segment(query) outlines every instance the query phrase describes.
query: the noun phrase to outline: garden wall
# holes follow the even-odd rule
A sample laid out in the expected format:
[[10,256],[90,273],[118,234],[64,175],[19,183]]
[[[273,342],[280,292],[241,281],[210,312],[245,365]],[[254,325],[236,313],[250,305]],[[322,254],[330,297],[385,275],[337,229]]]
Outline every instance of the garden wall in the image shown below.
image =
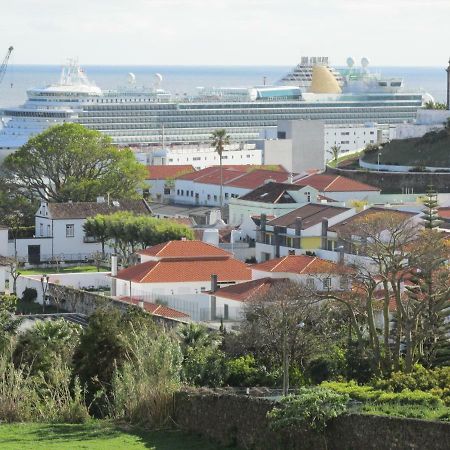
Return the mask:
[[406,450],[420,449],[448,450],[450,446],[450,424],[448,423],[355,414],[340,417],[332,421],[327,428],[325,438],[313,432],[296,429],[289,432],[274,432],[269,429],[266,413],[274,406],[273,400],[228,394],[207,393],[207,394],[183,392],[176,394],[174,401],[174,420],[185,431],[197,433],[226,445],[236,445],[243,449],[266,450]]

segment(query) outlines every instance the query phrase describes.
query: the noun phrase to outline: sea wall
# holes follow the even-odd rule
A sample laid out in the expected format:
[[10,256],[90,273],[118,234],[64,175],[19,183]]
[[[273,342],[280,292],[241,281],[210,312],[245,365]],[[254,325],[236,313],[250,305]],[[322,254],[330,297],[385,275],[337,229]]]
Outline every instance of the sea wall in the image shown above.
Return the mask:
[[450,193],[450,173],[410,172],[403,173],[392,172],[339,169],[327,167],[326,172],[340,175],[371,185],[379,187],[383,194],[400,193],[407,191],[404,189],[408,188],[409,192],[420,193],[425,193],[427,189],[431,184],[439,193]]
[[450,424],[418,420],[354,414],[343,416],[331,421],[324,436],[311,431],[296,429],[285,432],[275,432],[270,430],[266,414],[274,407],[274,402],[268,399],[249,397],[242,395],[207,393],[195,393],[181,392],[174,397],[174,419],[177,425],[185,431],[199,434],[225,445],[235,445],[242,449],[265,450],[405,450],[421,449],[446,450],[450,447]]

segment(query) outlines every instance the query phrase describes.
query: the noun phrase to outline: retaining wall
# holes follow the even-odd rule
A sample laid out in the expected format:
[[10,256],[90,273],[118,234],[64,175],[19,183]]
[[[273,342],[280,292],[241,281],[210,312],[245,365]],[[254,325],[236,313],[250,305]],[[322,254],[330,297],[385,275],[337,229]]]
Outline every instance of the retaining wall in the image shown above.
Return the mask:
[[326,172],[341,175],[356,180],[360,182],[379,187],[383,193],[402,193],[406,187],[412,192],[417,193],[425,193],[429,185],[433,185],[434,189],[441,193],[450,193],[450,173],[434,173],[426,172],[406,173],[384,172],[342,169],[331,168],[327,167]]
[[181,392],[176,395],[174,401],[174,419],[183,430],[203,435],[224,445],[236,445],[243,449],[266,450],[417,450],[448,450],[450,446],[450,424],[446,423],[409,419],[353,414],[340,417],[330,422],[326,430],[325,437],[314,432],[296,429],[285,432],[275,432],[270,430],[266,414],[274,407],[274,402],[267,399],[233,395],[210,393],[206,394]]

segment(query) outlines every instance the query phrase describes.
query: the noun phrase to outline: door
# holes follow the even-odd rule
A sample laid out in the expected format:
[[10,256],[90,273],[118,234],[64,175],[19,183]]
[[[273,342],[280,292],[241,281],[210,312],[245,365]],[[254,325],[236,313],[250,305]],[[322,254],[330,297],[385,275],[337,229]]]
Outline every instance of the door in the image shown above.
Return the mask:
[[28,260],[29,264],[38,264],[41,262],[40,257],[41,259],[40,249],[40,245],[29,245],[28,248]]

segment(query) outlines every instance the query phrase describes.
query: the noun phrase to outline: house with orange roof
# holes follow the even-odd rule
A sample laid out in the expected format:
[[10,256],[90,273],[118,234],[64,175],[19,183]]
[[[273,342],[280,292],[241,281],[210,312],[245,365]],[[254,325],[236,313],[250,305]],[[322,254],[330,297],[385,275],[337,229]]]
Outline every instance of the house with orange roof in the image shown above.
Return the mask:
[[315,256],[299,255],[290,254],[285,256],[268,260],[251,266],[253,279],[267,278],[288,279],[294,282],[303,284],[310,289],[315,291],[340,290],[347,290],[349,286],[347,272],[341,265],[335,263]]
[[294,183],[301,186],[310,186],[316,189],[322,195],[338,201],[364,200],[373,195],[380,194],[382,190],[378,187],[372,186],[340,175],[324,173],[314,173],[295,179]]
[[251,280],[251,270],[246,264],[233,258],[232,254],[214,246],[200,241],[180,240],[182,241],[171,241],[148,248],[140,252],[141,263],[124,269],[118,272],[116,278],[116,292],[118,296],[139,297],[146,301],[154,302],[156,300],[173,296],[186,296],[199,294],[210,289],[211,285],[211,277],[215,278],[218,286],[226,286]]
[[185,204],[215,206],[220,206],[220,190],[221,182],[223,185],[223,204],[228,204],[231,199],[239,197],[270,181],[281,182],[286,182],[290,176],[283,167],[278,165],[268,166],[230,166],[224,165],[221,170],[219,166],[212,166],[196,172],[180,176],[175,181],[175,202],[181,204]]

